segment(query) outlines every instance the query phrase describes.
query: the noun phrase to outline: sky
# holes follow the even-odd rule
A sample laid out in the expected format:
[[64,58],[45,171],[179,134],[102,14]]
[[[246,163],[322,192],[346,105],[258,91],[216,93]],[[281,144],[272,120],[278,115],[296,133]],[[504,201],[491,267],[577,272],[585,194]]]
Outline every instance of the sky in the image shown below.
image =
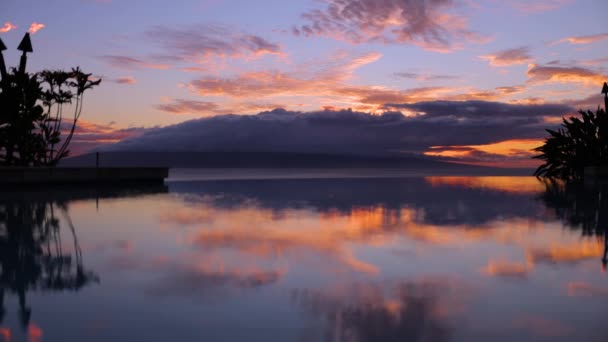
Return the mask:
[[[74,154],[120,141],[114,148],[157,150],[270,150],[308,152],[326,151],[359,154],[415,153],[479,165],[532,166],[530,149],[542,143],[546,128],[556,127],[562,117],[582,109],[595,109],[603,102],[600,92],[603,81],[608,81],[608,2],[601,0],[425,0],[257,0],[53,0],[1,0],[0,5],[0,37],[9,48],[4,54],[7,64],[15,66],[20,58],[15,48],[26,31],[31,31],[34,52],[29,59],[28,70],[67,69],[77,66],[103,80],[101,85],[86,95],[84,112],[73,145]],[[280,132],[298,132],[297,137]]]

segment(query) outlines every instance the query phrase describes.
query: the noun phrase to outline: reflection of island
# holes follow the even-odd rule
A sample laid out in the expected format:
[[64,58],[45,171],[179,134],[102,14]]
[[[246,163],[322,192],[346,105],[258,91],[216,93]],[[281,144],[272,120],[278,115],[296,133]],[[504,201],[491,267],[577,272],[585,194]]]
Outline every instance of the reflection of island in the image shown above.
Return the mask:
[[[6,292],[15,294],[19,297],[20,315],[21,324],[25,327],[29,324],[31,309],[27,306],[25,294],[29,291],[77,291],[92,281],[97,281],[97,276],[84,269],[82,257],[75,230],[68,213],[67,206],[63,203],[44,200],[33,201],[29,200],[0,200],[0,303],[1,307],[0,324],[3,319],[5,312],[3,301]],[[61,230],[63,224],[71,231],[73,243],[73,249],[64,249],[61,238]]]
[[[423,211],[425,223],[443,226],[462,224],[480,226],[497,219],[541,217],[542,205],[535,201],[533,195],[543,190],[533,185],[539,181],[532,177],[493,177],[494,187],[487,183],[483,188],[474,183],[463,183],[461,178],[475,180],[485,179],[489,177],[463,177],[456,179],[452,177],[405,178],[349,179],[240,180],[205,182],[178,182],[169,184],[171,192],[190,194],[204,194],[208,199],[212,199],[215,206],[223,208],[237,208],[252,202],[260,207],[278,211],[297,208],[313,208],[321,212],[350,212],[355,208],[384,208],[390,211],[405,208]],[[525,189],[529,191],[506,191],[510,188]],[[523,183],[526,187],[517,186]]]
[[608,259],[608,183],[593,184],[565,183],[546,179],[545,183],[546,191],[540,196],[546,206],[553,209],[557,217],[561,219],[568,227],[581,230],[583,236],[594,237],[603,237],[604,243],[604,251],[602,259],[603,268],[607,267]]

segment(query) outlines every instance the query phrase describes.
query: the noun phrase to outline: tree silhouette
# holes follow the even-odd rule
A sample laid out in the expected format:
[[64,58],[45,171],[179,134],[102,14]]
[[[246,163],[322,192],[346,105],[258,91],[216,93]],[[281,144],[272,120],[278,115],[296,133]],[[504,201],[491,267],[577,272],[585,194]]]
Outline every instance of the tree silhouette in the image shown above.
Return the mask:
[[[44,71],[32,74],[25,72],[26,53],[32,51],[28,33],[18,48],[24,52],[18,69],[4,70],[4,63],[0,63],[1,74],[0,87],[0,164],[7,166],[55,166],[59,160],[69,155],[68,147],[75,131],[77,123],[83,109],[84,94],[88,90],[100,84],[102,80],[93,80],[90,74],[86,74],[78,68],[74,68],[69,71]],[[69,118],[64,117],[64,108],[69,105],[73,111]],[[67,131],[67,135],[62,139],[62,131]],[[4,45],[0,40],[0,53]]]
[[534,150],[542,154],[533,157],[545,161],[535,172],[535,176],[553,177],[563,179],[575,180],[583,177],[585,167],[594,166],[608,165],[608,117],[605,110],[598,108],[597,112],[587,111],[580,111],[581,118],[573,117],[563,120],[562,127],[556,131],[546,130],[550,135],[543,145]]

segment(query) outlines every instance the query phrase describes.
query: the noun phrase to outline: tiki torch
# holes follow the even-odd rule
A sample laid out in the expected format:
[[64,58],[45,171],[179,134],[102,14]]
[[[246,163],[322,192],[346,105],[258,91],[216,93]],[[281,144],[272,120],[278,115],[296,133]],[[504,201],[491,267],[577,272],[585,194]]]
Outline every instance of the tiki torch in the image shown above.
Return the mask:
[[2,40],[0,38],[0,73],[1,79],[5,79],[7,73],[5,61],[4,60],[3,51],[7,49]]
[[20,74],[25,74],[26,67],[27,61],[27,55],[25,54],[33,52],[33,50],[32,45],[29,33],[26,33],[24,37],[18,47],[18,50],[23,52],[23,53],[20,60],[19,71]]

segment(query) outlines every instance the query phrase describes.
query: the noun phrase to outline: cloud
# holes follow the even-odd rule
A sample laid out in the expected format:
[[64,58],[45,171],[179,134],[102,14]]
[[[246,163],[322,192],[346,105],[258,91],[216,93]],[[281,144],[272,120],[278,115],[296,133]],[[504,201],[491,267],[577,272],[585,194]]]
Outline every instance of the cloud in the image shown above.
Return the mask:
[[17,28],[18,27],[10,22],[6,22],[1,28],[0,26],[0,33],[6,33]]
[[425,152],[425,155],[439,157],[447,161],[455,161],[469,164],[500,167],[505,167],[505,158],[509,158],[509,167],[534,168],[540,165],[539,161],[531,159],[536,153],[531,150],[543,144],[543,139],[513,139],[495,143],[482,145],[460,146],[432,146],[429,151]]
[[533,60],[529,53],[529,49],[526,47],[519,47],[521,48],[516,48],[504,50],[498,52],[494,54],[480,56],[480,58],[488,61],[491,66],[500,67],[531,63]]
[[381,1],[373,0],[327,0],[326,8],[310,10],[301,16],[307,23],[303,25],[293,26],[292,33],[297,36],[324,36],[359,44],[368,42],[391,43],[412,43],[426,49],[447,52],[455,47],[454,41],[478,41],[483,38],[468,29],[468,24],[465,18],[450,13],[456,6],[456,2],[449,0],[417,1],[389,0]]
[[276,70],[245,72],[232,77],[222,78],[207,76],[193,80],[189,85],[192,90],[204,96],[228,96],[236,98],[243,98],[247,97],[254,98],[274,96],[297,96],[324,95],[336,88],[352,77],[354,71],[363,66],[375,62],[381,58],[381,54],[373,52],[354,56],[342,52],[334,55],[324,62],[313,65],[302,65],[292,71],[276,71]]
[[[492,102],[474,101],[457,102],[437,101],[413,104],[391,105],[417,112],[424,112],[424,115],[408,117],[400,112],[387,112],[381,115],[376,115],[348,110],[334,111],[328,110],[304,113],[279,109],[254,115],[222,115],[190,121],[148,132],[137,138],[129,139],[107,148],[111,150],[127,150],[227,151],[360,154],[365,155],[385,155],[408,151],[420,153],[433,146],[468,145],[479,145],[517,138],[537,138],[544,135],[544,129],[547,125],[543,118],[548,115],[560,115],[572,109],[563,105],[516,105]],[[194,103],[203,107],[210,106],[206,103]]]
[[589,44],[597,42],[608,39],[608,33],[603,33],[601,34],[587,35],[583,36],[579,36],[567,37],[559,40],[553,43],[554,44],[562,43],[567,42],[571,44]]
[[247,58],[252,56],[275,55],[285,55],[280,46],[259,36],[235,31],[227,27],[218,25],[202,25],[183,28],[174,28],[159,26],[153,28],[145,32],[147,38],[157,44],[163,49],[163,53],[154,57],[164,60],[176,62],[180,61],[197,62],[208,59],[210,56]]
[[423,114],[428,117],[453,117],[473,119],[478,118],[484,118],[488,120],[508,120],[508,118],[536,118],[553,115],[562,115],[572,112],[572,108],[564,105],[556,104],[535,105],[519,104],[511,104],[498,102],[478,101],[431,101],[409,104],[387,104],[388,107],[399,109],[406,109]]
[[544,66],[533,64],[531,64],[527,71],[527,75],[529,78],[529,82],[536,83],[550,82],[561,83],[581,83],[591,85],[601,85],[608,77],[608,76],[592,70],[591,69],[574,66]]
[[[113,123],[107,124],[100,124],[87,121],[82,119],[78,121],[76,129],[70,145],[71,156],[85,153],[95,148],[103,145],[112,144],[128,138],[136,137],[153,128],[134,127],[128,128],[116,128]],[[65,136],[71,126],[64,122],[64,127],[62,127],[62,134]]]
[[112,55],[106,55],[98,57],[113,67],[127,69],[138,69],[142,68],[157,69],[168,69],[170,66],[166,64],[149,63],[140,59],[130,57],[126,56]]
[[126,77],[121,77],[113,80],[113,82],[117,83],[118,84],[126,84],[130,85],[138,83],[137,82],[137,80],[133,77],[128,76]]
[[[500,100],[523,91],[524,85],[498,87],[491,90],[481,90],[468,87],[421,87],[402,90],[374,85],[349,85],[348,81],[352,79],[359,68],[377,61],[383,56],[377,52],[355,55],[342,50],[325,60],[300,64],[287,71],[270,70],[245,72],[225,77],[205,75],[190,82],[188,86],[192,91],[202,96],[215,96],[228,97],[229,101],[242,100],[257,103],[261,97],[274,103],[279,102],[285,105],[293,105],[299,97],[310,103],[312,97],[321,103],[321,108],[352,108],[359,111],[377,112],[386,111],[385,103],[410,103],[442,99],[459,101],[474,100]],[[404,73],[403,77],[425,77],[412,73]],[[451,77],[446,75],[435,75],[435,79]]]
[[29,32],[33,34],[37,33],[39,30],[43,29],[46,25],[41,23],[33,22],[30,27],[28,31]]
[[281,105],[274,104],[254,103],[232,103],[227,107],[221,107],[218,103],[207,101],[203,101],[180,99],[173,99],[171,102],[160,104],[155,107],[159,110],[170,114],[183,114],[206,115],[226,114],[235,113],[240,111],[249,112],[256,112],[268,110],[281,107]]
[[423,74],[419,73],[407,72],[397,72],[393,74],[397,77],[408,79],[413,79],[421,81],[426,81],[445,80],[456,79],[460,78],[458,76],[448,75]]

